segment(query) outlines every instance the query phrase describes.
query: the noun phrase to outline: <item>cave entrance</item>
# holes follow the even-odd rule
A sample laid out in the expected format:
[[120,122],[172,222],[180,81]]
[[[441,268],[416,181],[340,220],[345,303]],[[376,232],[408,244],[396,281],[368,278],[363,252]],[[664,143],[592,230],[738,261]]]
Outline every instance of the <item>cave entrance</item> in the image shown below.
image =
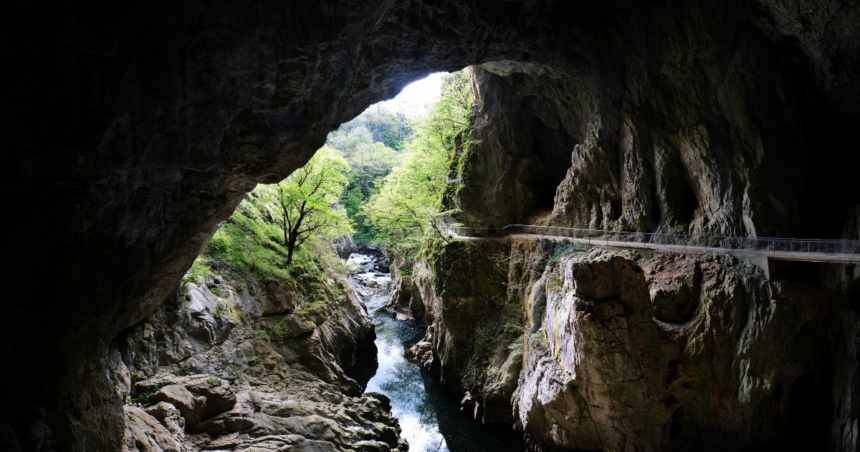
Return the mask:
[[571,136],[562,128],[550,127],[541,118],[537,111],[530,105],[526,105],[519,111],[519,118],[524,130],[531,140],[532,151],[535,157],[541,161],[544,175],[536,182],[537,195],[535,204],[533,208],[533,215],[537,221],[550,214],[553,208],[557,188],[565,178],[569,169],[572,165],[571,153],[577,142],[575,138]]
[[436,224],[443,220],[441,214],[435,203],[435,197],[448,193],[463,184],[467,170],[463,155],[473,114],[474,84],[471,70],[466,68],[455,72],[435,72],[407,85],[393,98],[369,106],[360,114],[328,134],[325,147],[343,157],[349,163],[348,183],[340,199],[353,229],[353,240],[357,243],[383,242],[392,244],[409,236],[419,237],[423,235],[420,225]]

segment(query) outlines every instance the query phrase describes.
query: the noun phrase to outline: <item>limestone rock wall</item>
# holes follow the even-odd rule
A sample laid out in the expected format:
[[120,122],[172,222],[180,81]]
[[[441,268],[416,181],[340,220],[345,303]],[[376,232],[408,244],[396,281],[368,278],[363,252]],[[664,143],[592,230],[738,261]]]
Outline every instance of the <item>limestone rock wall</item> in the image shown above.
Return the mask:
[[[570,153],[576,143],[565,127],[565,111],[560,109],[567,85],[559,79],[560,75],[542,66],[523,64],[514,66],[501,63],[489,63],[481,66],[473,66],[472,71],[476,97],[476,113],[471,134],[468,138],[474,144],[459,147],[458,152],[464,154],[464,164],[458,182],[451,182],[443,203],[457,209],[454,219],[469,226],[501,228],[509,224],[522,223],[533,224],[532,218],[545,211],[544,216],[551,211],[556,188],[563,180],[570,165]],[[506,76],[495,75],[493,71],[505,74]],[[510,72],[515,69],[523,72]]]
[[[536,450],[777,450],[788,449],[852,451],[858,447],[856,420],[858,415],[856,341],[860,320],[846,297],[813,284],[783,279],[768,282],[759,268],[725,255],[681,255],[588,249],[563,243],[517,240],[509,244],[449,245],[439,256],[433,286],[425,287],[428,312],[435,312],[428,334],[429,351],[416,345],[417,362],[439,373],[447,388],[466,394],[463,404],[481,422],[507,422],[522,430]],[[488,256],[501,255],[503,281],[496,287],[451,279],[468,268],[487,281]]]
[[[0,373],[0,386],[17,388],[2,405],[0,429],[18,449],[39,450],[49,432],[55,447],[75,451],[115,451],[121,444],[124,414],[107,375],[109,345],[120,332],[141,321],[169,296],[206,241],[255,183],[277,181],[307,161],[332,129],[426,73],[494,62],[497,74],[521,63],[547,69],[530,86],[552,85],[551,93],[530,95],[558,106],[559,120],[540,116],[541,128],[567,131],[560,142],[576,155],[552,217],[560,224],[771,235],[837,236],[847,207],[857,202],[842,138],[856,130],[858,71],[857,40],[860,18],[851,0],[693,2],[673,0],[583,2],[462,0],[293,1],[132,1],[109,4],[75,1],[62,3],[14,0],[0,14],[8,79],[0,88],[0,147],[11,216],[3,283],[9,291],[0,324],[0,362],[15,362],[16,371]],[[527,213],[529,209],[516,206],[509,214]],[[473,175],[490,182],[492,175]]]
[[124,401],[125,432],[121,451],[255,450],[286,447],[295,451],[396,450],[402,446],[397,419],[391,415],[388,397],[374,393],[362,394],[356,382],[345,375],[343,369],[353,365],[357,349],[371,345],[375,335],[371,319],[347,281],[337,282],[346,289],[342,298],[324,306],[310,306],[273,280],[261,285],[253,275],[246,275],[239,281],[227,281],[215,275],[199,286],[187,282],[143,322],[121,334],[111,347],[109,369],[116,396]]
[[[599,87],[587,79],[552,65],[517,62],[491,62],[475,68],[476,115],[471,138],[480,141],[469,149],[466,168],[457,188],[449,191],[452,207],[462,210],[454,217],[468,225],[500,227],[512,223],[532,224],[551,214],[548,222],[561,226],[601,229],[745,236],[837,238],[849,207],[859,199],[853,194],[838,200],[831,190],[849,190],[848,173],[816,159],[829,155],[838,160],[836,149],[851,141],[839,124],[852,123],[852,115],[840,115],[823,106],[817,92],[803,90],[806,74],[776,75],[792,57],[782,61],[753,44],[755,31],[738,29],[739,38],[750,43],[731,58],[716,51],[697,52],[688,47],[714,49],[708,42],[718,38],[706,28],[677,41],[667,37],[660,52],[632,57],[663,68],[659,75],[643,70],[619,74],[618,84],[602,82]],[[675,59],[677,54],[690,55],[700,70],[692,70]],[[654,27],[672,27],[657,20]],[[765,94],[775,88],[781,95]],[[854,163],[854,156],[843,156]]]

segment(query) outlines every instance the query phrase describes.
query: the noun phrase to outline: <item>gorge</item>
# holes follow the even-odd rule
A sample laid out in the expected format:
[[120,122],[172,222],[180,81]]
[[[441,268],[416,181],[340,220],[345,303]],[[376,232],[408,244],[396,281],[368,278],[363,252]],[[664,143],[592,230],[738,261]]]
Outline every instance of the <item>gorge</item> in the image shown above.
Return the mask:
[[[182,281],[202,248],[255,184],[279,182],[308,161],[330,132],[426,73],[472,67],[475,97],[471,146],[458,148],[456,183],[441,199],[452,220],[470,226],[495,228],[517,222],[610,230],[860,240],[860,190],[856,189],[858,155],[853,133],[860,125],[860,7],[848,0],[735,0],[724,2],[643,1],[563,2],[550,0],[328,1],[202,2],[10,2],[2,13],[7,75],[2,97],[2,144],[11,226],[0,337],[4,394],[0,406],[0,451],[93,451],[144,450],[184,441],[181,423],[211,440],[187,445],[226,450],[342,450],[398,448],[399,432],[384,395],[367,394],[343,371],[373,329],[368,314],[349,282],[335,281],[316,288],[333,302],[330,309],[297,311],[286,288],[263,281]],[[770,281],[757,268],[723,255],[694,256],[574,247],[538,241],[451,243],[439,239],[411,258],[407,285],[394,267],[395,289],[410,288],[398,309],[427,324],[427,334],[411,353],[482,422],[513,425],[533,450],[858,450],[857,348],[860,265],[785,263]],[[225,316],[214,287],[241,301],[241,313]],[[160,399],[148,413],[128,402],[143,393]],[[290,391],[308,393],[309,403],[289,402]],[[275,324],[294,321],[287,334]]]

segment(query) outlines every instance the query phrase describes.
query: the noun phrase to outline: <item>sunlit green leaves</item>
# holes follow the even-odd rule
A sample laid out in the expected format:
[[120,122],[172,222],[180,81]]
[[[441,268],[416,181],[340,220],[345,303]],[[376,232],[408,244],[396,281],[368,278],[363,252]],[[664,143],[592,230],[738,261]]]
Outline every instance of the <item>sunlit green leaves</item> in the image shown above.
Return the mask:
[[462,145],[464,137],[468,134],[473,99],[468,69],[443,77],[442,98],[432,106],[428,115],[415,123],[411,140],[407,143],[405,162],[384,179],[380,192],[369,199],[361,211],[373,227],[379,231],[379,239],[387,246],[405,250],[416,250],[428,235],[440,235],[435,226],[441,219],[439,198],[449,182],[447,178],[450,166],[458,164],[456,160],[458,144]]

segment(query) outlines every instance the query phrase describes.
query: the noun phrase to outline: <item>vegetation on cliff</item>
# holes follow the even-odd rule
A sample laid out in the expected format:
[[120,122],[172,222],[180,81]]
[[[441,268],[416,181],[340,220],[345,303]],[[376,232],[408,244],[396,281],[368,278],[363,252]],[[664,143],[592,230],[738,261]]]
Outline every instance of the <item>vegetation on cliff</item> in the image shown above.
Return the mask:
[[266,278],[290,282],[298,279],[325,280],[331,272],[342,272],[344,263],[337,258],[332,243],[337,237],[353,233],[356,241],[367,242],[410,255],[428,241],[440,241],[442,237],[435,225],[443,218],[441,197],[457,181],[449,182],[450,174],[460,178],[464,171],[464,155],[468,149],[473,99],[469,69],[443,76],[440,99],[422,116],[407,120],[384,109],[373,107],[329,135],[327,143],[306,165],[278,184],[260,185],[246,196],[235,212],[218,230],[186,276],[186,282],[202,281],[211,270],[221,274],[241,270]]
[[[409,254],[419,248],[427,238],[440,235],[436,225],[444,216],[441,200],[443,194],[451,184],[458,183],[463,165],[464,144],[468,145],[474,95],[471,87],[469,69],[443,76],[441,97],[430,109],[429,113],[414,124],[412,135],[406,144],[403,164],[393,169],[391,174],[385,177],[379,192],[373,195],[360,210],[366,217],[366,223],[377,231],[376,240],[381,245]],[[449,182],[452,167],[455,178]]]
[[351,231],[345,209],[337,203],[346,185],[349,166],[345,160],[335,152],[324,148],[306,165],[278,184],[260,185],[246,196],[233,215],[225,221],[195,261],[184,280],[196,283],[204,279],[209,271],[213,269],[222,274],[239,270],[255,274],[263,278],[291,281],[298,279],[323,280],[330,270],[340,270],[344,265],[335,252],[332,240]]

